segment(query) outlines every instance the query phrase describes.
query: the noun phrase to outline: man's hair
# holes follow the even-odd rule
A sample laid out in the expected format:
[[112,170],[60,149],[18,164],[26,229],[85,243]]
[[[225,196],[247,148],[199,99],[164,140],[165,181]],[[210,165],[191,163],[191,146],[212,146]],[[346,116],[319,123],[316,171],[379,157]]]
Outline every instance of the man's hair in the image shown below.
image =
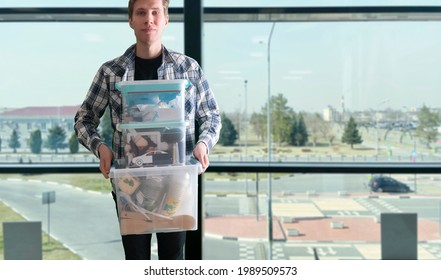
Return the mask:
[[[137,0],[129,0],[128,5],[128,15],[130,19],[132,19],[133,13],[133,9],[134,5]],[[164,10],[164,14],[167,15],[168,13],[169,0],[162,0],[162,2]]]

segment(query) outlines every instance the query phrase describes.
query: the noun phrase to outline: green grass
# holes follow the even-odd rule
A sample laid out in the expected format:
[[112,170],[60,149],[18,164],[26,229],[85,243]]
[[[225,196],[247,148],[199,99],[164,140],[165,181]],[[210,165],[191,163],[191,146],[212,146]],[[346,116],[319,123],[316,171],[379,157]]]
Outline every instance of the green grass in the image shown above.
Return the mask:
[[[52,238],[50,240],[46,233],[42,232],[42,250],[43,260],[79,260],[82,258],[69,250],[60,243]],[[22,216],[15,212],[4,204],[5,203],[0,202],[0,223],[14,221],[23,221],[25,220]],[[4,259],[3,229],[3,227],[0,227],[0,240],[2,241],[0,244],[0,259]]]
[[87,190],[95,191],[100,192],[111,192],[111,187],[110,180],[105,178],[99,173],[95,174],[52,174],[34,175],[12,174],[0,174],[0,179],[13,179],[34,180],[38,180],[46,182],[56,182],[62,184],[66,184],[81,188]]

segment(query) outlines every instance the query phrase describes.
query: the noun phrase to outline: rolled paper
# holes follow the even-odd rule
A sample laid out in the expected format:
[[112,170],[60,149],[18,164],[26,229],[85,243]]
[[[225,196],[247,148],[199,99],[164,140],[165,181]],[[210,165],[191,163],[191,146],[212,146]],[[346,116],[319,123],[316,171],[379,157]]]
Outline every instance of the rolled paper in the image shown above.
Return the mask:
[[[169,178],[166,183],[168,187],[168,190],[166,198],[165,203],[162,207],[161,213],[166,216],[170,216],[174,215],[178,211],[181,204],[184,198],[186,190],[188,190],[190,181],[189,182],[189,177],[187,173],[182,173],[180,174],[178,173],[168,177]],[[184,177],[179,175],[184,174]]]

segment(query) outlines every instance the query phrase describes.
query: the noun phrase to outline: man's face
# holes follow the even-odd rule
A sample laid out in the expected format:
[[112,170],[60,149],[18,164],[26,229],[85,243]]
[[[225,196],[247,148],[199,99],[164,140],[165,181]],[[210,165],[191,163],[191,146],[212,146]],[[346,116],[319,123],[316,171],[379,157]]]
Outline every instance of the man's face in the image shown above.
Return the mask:
[[131,20],[129,17],[129,23],[131,28],[133,29],[138,42],[143,44],[152,45],[157,44],[161,44],[161,39],[163,30],[167,26],[168,22],[168,15],[165,15],[164,10],[162,3],[162,0],[137,0],[134,5],[133,14]]

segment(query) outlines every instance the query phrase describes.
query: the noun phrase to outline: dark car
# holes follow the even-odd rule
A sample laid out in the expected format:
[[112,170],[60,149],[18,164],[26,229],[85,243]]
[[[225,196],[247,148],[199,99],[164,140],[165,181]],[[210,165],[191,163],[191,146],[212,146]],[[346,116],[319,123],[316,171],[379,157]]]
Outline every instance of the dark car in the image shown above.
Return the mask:
[[376,176],[371,179],[368,184],[369,188],[374,192],[398,192],[405,193],[410,192],[410,187],[407,185],[393,178],[385,176]]

